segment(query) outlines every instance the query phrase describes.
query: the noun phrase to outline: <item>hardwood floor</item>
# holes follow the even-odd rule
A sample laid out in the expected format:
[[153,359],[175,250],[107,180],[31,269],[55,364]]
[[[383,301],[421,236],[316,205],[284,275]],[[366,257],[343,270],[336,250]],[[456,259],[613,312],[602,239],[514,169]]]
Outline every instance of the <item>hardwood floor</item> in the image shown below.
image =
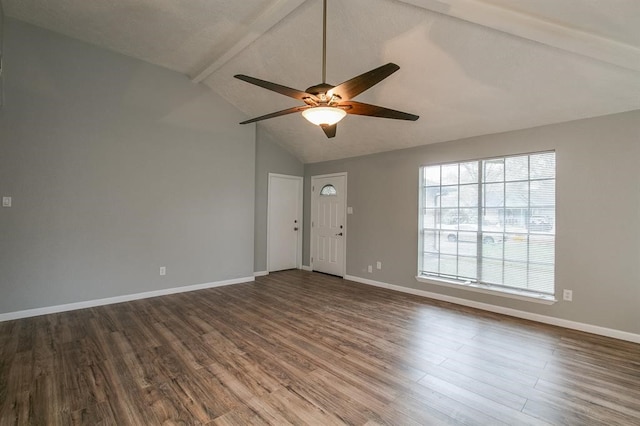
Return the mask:
[[0,323],[0,425],[102,424],[111,425],[205,424],[210,425],[281,424],[355,425],[476,424],[577,424],[640,425],[640,345],[534,323],[358,284],[319,274],[300,271],[286,271],[258,278],[256,282]]

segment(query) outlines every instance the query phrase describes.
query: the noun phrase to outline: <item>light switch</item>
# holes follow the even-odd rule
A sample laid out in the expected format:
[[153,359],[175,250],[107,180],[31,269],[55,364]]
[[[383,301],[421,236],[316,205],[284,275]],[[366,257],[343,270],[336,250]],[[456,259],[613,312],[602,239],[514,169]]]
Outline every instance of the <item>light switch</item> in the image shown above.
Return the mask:
[[12,203],[12,198],[10,197],[2,197],[2,207],[11,207]]
[[347,207],[347,214],[353,214],[353,207]]

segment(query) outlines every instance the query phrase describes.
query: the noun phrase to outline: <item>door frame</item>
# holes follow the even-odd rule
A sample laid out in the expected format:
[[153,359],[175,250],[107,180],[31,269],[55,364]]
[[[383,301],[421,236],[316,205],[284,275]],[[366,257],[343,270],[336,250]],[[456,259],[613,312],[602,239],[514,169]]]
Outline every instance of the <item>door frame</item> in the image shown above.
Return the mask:
[[310,229],[310,269],[313,270],[313,261],[315,253],[314,252],[314,240],[315,228],[313,225],[313,212],[315,211],[316,201],[314,194],[315,183],[316,179],[336,177],[344,177],[344,207],[343,205],[344,228],[342,232],[344,233],[344,238],[342,238],[343,243],[342,264],[342,270],[340,276],[344,278],[346,274],[346,269],[347,237],[348,233],[347,226],[347,192],[348,172],[339,172],[335,173],[311,176],[311,184],[310,188],[311,192],[311,208],[310,221],[312,221],[312,225]]
[[303,230],[303,205],[304,183],[304,178],[300,176],[289,175],[273,173],[268,173],[268,188],[267,211],[267,231],[266,264],[267,273],[271,272],[270,257],[270,247],[271,221],[272,216],[271,209],[274,201],[272,191],[274,179],[286,179],[298,181],[299,185],[298,194],[297,213],[299,229],[297,239],[296,262],[296,268],[300,270],[302,266]]

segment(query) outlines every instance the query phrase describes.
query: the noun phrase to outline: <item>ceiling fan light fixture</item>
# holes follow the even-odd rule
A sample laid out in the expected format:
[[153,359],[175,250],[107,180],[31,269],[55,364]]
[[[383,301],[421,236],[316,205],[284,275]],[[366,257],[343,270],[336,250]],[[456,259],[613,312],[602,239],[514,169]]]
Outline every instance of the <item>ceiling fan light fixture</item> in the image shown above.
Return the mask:
[[345,110],[337,107],[329,107],[319,106],[306,109],[302,112],[303,117],[310,122],[316,125],[334,125],[344,118],[347,114]]

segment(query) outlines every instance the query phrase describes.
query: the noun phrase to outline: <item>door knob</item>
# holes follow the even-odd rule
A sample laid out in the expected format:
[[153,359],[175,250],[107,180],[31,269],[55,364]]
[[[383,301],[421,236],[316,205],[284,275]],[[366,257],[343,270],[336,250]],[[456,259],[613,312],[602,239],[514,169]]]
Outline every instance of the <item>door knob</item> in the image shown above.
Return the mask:
[[294,227],[294,231],[298,231],[299,228],[298,227]]
[[337,236],[343,236],[343,233],[341,232],[337,234],[335,235]]

